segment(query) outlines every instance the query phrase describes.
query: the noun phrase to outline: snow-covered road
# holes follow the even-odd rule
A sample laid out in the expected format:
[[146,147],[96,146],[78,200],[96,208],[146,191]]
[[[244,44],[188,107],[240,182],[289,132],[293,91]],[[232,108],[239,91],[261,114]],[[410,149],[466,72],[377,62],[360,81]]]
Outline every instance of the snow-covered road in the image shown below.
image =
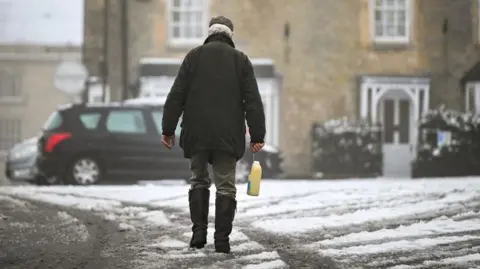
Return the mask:
[[[234,231],[231,236],[233,255],[214,254],[212,244],[213,229],[209,234],[209,247],[200,251],[189,250],[187,245],[190,234],[188,213],[187,184],[169,182],[131,186],[55,187],[38,187],[28,186],[0,188],[0,194],[93,211],[108,219],[118,222],[119,230],[143,230],[144,240],[142,244],[131,246],[142,253],[136,262],[138,268],[233,268],[260,269],[293,268],[379,268],[402,269],[433,268],[480,268],[480,178],[465,178],[461,179],[312,181],[262,181],[260,197],[250,197],[245,194],[247,186],[239,185],[238,208]],[[213,200],[211,199],[211,215],[215,214]],[[319,262],[332,265],[314,267]]]

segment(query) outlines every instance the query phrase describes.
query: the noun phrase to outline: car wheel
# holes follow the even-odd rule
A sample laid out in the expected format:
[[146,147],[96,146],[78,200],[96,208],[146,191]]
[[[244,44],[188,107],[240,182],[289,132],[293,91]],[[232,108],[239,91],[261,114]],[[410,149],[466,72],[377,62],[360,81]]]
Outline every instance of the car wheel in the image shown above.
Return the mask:
[[84,156],[86,157],[80,157],[75,159],[71,164],[67,172],[66,178],[69,183],[75,185],[91,185],[96,184],[101,181],[103,172],[100,163],[93,158]]
[[244,183],[248,182],[248,176],[250,171],[250,166],[245,160],[241,159],[241,160],[237,162],[236,169],[236,179],[237,183]]

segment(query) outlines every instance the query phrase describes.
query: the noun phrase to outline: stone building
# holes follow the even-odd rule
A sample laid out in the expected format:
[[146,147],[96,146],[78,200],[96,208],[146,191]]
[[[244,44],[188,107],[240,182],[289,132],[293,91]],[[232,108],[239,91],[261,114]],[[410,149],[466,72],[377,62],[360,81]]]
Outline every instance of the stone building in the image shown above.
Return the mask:
[[[480,104],[479,73],[479,2],[475,0],[370,0],[341,1],[335,0],[138,0],[128,1],[127,28],[122,27],[121,1],[111,1],[109,11],[108,52],[109,80],[113,99],[121,99],[122,86],[122,30],[128,28],[128,85],[134,85],[147,76],[162,77],[150,87],[167,91],[182,58],[189,49],[202,43],[206,33],[206,25],[210,16],[223,15],[231,18],[235,25],[234,42],[256,62],[257,75],[267,77],[259,88],[278,94],[279,110],[274,97],[267,115],[271,118],[269,143],[278,144],[286,157],[285,170],[292,176],[310,176],[311,148],[310,130],[313,123],[339,117],[364,118],[385,123],[385,174],[390,175],[407,175],[417,134],[416,121],[427,109],[443,104],[454,109],[473,109]],[[85,58],[91,72],[99,74],[98,63],[102,56],[103,0],[86,0],[85,19]]]
[[40,2],[36,0],[18,1],[12,0],[0,0],[0,182],[4,175],[4,159],[6,153],[12,145],[20,141],[37,135],[50,114],[56,109],[57,105],[70,102],[66,95],[55,89],[53,82],[54,75],[57,65],[64,60],[72,60],[81,61],[81,45],[83,37],[82,30],[83,13],[81,9],[82,2],[77,0],[67,2],[66,9],[64,4],[57,5],[57,1],[51,1],[47,0]]

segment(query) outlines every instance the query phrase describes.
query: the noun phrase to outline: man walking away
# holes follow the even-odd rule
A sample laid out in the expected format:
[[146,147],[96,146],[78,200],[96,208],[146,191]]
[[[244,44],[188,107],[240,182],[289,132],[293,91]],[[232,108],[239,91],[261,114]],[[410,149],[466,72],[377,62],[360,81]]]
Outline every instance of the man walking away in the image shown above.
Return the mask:
[[209,24],[208,36],[203,45],[193,49],[188,53],[182,63],[164,106],[162,142],[168,149],[175,145],[174,131],[183,112],[181,127],[180,145],[184,152],[185,158],[189,158],[192,175],[189,193],[190,216],[193,223],[190,247],[203,248],[207,240],[208,215],[211,180],[207,168],[209,162],[213,167],[213,177],[216,188],[216,210],[214,243],[216,252],[230,253],[229,236],[231,232],[236,209],[236,195],[235,174],[236,164],[245,152],[246,119],[250,132],[252,152],[257,152],[264,146],[265,128],[265,115],[252,64],[245,54],[236,49],[232,39],[234,27],[232,22],[227,18],[221,16],[212,18]]

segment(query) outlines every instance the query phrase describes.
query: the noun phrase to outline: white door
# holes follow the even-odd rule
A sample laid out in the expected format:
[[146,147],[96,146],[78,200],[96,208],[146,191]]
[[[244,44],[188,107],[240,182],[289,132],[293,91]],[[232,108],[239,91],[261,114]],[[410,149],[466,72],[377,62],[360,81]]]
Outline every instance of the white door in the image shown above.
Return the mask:
[[414,126],[412,116],[412,105],[409,98],[387,98],[381,100],[379,104],[379,114],[383,129],[383,155],[383,173],[385,177],[398,178],[403,178],[410,177],[410,163],[414,157],[411,143],[413,140],[412,129]]

